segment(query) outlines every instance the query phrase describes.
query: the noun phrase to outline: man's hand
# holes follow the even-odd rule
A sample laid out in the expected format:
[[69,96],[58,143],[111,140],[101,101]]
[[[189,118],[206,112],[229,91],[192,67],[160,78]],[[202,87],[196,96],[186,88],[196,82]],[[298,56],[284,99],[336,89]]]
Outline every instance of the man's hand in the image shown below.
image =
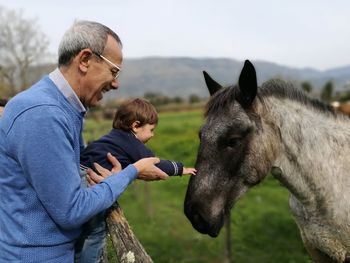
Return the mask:
[[103,180],[111,175],[120,171],[121,171],[121,165],[117,159],[110,153],[108,153],[107,156],[108,161],[113,165],[113,167],[110,171],[101,166],[97,163],[94,163],[95,168],[98,172],[100,174],[95,173],[92,169],[88,169],[87,172],[87,180],[89,184],[90,185],[94,185],[101,182]]
[[121,171],[122,169],[122,167],[120,163],[111,153],[107,153],[107,158],[109,162],[113,165],[113,167],[111,171],[113,173],[117,173]]
[[134,163],[134,165],[138,171],[138,179],[144,180],[147,181],[160,180],[164,180],[168,178],[169,176],[157,167],[154,165],[160,162],[159,158],[154,157],[150,157],[148,158],[144,158]]

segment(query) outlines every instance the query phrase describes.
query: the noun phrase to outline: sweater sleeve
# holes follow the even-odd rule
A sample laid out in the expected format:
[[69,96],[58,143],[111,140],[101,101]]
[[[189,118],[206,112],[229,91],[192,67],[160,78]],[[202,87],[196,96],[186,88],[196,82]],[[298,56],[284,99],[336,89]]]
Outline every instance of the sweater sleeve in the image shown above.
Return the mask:
[[28,110],[20,115],[15,121],[8,133],[9,150],[12,155],[20,164],[29,183],[28,187],[32,187],[36,193],[38,198],[49,214],[56,223],[63,228],[74,228],[82,224],[95,214],[110,207],[113,203],[126,188],[131,181],[135,179],[137,175],[137,170],[132,164],[117,174],[113,175],[106,179],[101,183],[93,187],[85,188],[80,188],[81,180],[79,175],[78,164],[79,160],[76,158],[74,148],[75,143],[72,129],[69,124],[62,110],[55,106],[40,106]]
[[168,160],[160,160],[160,164],[159,162],[156,166],[166,173],[170,176],[182,176],[183,172],[183,165],[181,162],[177,162]]

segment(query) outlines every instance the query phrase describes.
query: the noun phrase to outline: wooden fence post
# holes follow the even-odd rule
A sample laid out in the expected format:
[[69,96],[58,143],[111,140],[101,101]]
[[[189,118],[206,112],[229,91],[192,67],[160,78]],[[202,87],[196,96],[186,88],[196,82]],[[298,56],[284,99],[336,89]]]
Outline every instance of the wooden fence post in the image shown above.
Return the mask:
[[108,212],[107,221],[108,230],[112,240],[113,246],[116,252],[118,261],[121,263],[154,263],[150,257],[146,252],[143,247],[134,234],[129,225],[124,215],[122,210],[117,202],[115,202]]

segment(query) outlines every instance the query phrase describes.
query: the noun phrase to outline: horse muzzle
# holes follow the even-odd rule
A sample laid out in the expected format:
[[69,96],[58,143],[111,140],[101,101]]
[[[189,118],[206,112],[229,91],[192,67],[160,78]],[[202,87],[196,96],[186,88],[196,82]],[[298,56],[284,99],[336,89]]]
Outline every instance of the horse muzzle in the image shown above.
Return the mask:
[[220,213],[220,214],[213,217],[208,216],[207,214],[202,212],[194,206],[193,205],[185,204],[185,214],[190,221],[194,229],[203,234],[207,234],[212,237],[214,238],[218,236],[221,229],[224,223],[224,213]]

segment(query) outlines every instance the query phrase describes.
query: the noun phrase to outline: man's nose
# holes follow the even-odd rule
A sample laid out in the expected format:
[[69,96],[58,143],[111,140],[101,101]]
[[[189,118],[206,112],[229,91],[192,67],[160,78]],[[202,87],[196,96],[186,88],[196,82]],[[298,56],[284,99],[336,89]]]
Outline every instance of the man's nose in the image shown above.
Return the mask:
[[118,89],[119,87],[119,80],[117,79],[113,79],[111,83],[111,85],[113,88],[114,89]]

